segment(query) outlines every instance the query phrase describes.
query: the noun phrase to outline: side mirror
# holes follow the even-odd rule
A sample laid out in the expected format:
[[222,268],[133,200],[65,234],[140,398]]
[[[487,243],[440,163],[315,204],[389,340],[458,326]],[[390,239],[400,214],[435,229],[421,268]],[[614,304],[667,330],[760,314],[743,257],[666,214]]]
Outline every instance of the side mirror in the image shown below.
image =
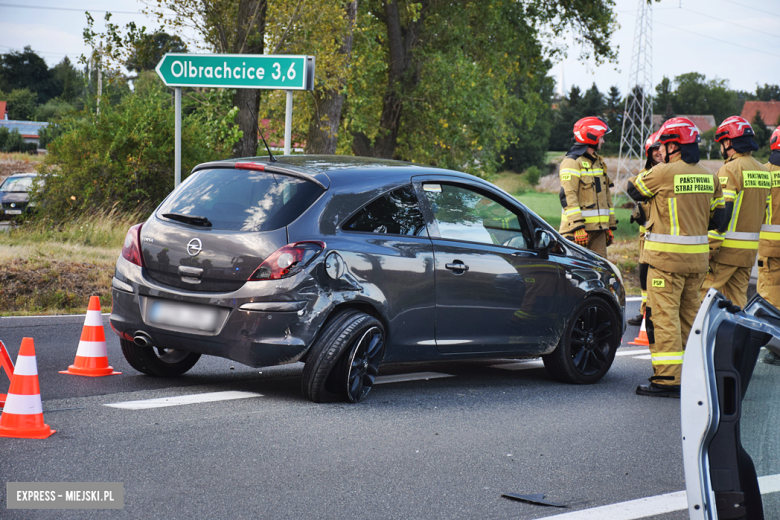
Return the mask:
[[542,251],[546,253],[548,251],[557,243],[556,239],[547,231],[543,229],[536,229],[534,235],[534,240],[535,248]]

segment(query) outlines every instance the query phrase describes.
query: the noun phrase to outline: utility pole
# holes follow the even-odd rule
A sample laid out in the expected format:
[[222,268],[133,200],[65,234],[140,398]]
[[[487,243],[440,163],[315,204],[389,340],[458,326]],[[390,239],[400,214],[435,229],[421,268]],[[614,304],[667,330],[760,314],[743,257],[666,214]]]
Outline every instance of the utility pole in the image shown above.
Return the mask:
[[638,0],[637,18],[630,74],[622,125],[618,167],[613,181],[618,188],[615,192],[615,198],[626,191],[626,180],[641,171],[646,160],[644,147],[646,140],[653,131],[652,82],[652,5],[645,0]]

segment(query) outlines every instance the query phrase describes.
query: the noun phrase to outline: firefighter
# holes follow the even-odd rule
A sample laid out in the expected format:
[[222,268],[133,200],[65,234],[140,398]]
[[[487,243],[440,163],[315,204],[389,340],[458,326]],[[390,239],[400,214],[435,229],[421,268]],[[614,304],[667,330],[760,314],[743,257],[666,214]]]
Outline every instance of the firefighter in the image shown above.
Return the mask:
[[576,122],[573,129],[575,143],[562,162],[560,168],[560,179],[561,183],[560,198],[563,209],[560,230],[562,235],[604,257],[607,257],[607,248],[613,241],[613,230],[617,228],[610,191],[611,184],[604,161],[596,152],[602,147],[605,135],[611,132],[606,122],[598,117],[585,117]]
[[742,117],[732,116],[723,121],[716,131],[715,139],[719,144],[725,163],[717,173],[722,186],[726,205],[726,213],[730,216],[730,220],[709,233],[710,255],[709,269],[702,288],[702,300],[709,288],[715,288],[736,305],[742,307],[746,304],[749,279],[758,251],[760,234],[771,186],[771,178],[765,167],[752,157],[752,152],[758,149],[750,123]]
[[720,180],[708,170],[700,165],[698,143],[701,139],[697,127],[687,118],[678,117],[667,120],[656,134],[664,161],[627,185],[628,196],[639,202],[649,202],[650,210],[646,226],[645,242],[641,262],[648,264],[648,299],[645,316],[653,369],[649,384],[637,386],[636,393],[640,395],[679,398],[684,347],[699,306],[699,292],[708,267],[708,230],[726,220]]
[[[663,158],[660,149],[660,143],[656,139],[656,133],[649,136],[645,144],[646,158],[647,156],[645,167],[637,176],[643,176],[648,172],[656,165],[662,162]],[[639,261],[639,274],[642,300],[639,313],[636,317],[626,320],[629,325],[637,326],[641,325],[646,306],[647,298],[647,278],[648,264]],[[644,240],[644,236],[646,232],[645,224],[649,213],[649,204],[637,202],[631,216],[630,222],[639,222],[639,248],[640,258],[643,250]],[[633,183],[636,177],[633,177],[628,180]]]
[[759,273],[757,287],[759,295],[774,306],[780,308],[780,126],[774,130],[770,138],[770,147],[771,153],[768,162],[764,165],[770,172],[772,184],[765,222],[761,228],[758,252],[758,269]]

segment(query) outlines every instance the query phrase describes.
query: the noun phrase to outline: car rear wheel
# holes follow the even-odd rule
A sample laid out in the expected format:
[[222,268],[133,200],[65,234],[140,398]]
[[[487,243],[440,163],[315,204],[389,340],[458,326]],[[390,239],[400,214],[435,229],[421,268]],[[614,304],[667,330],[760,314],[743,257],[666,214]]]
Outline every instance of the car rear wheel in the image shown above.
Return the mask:
[[356,310],[347,310],[338,314],[328,321],[312,347],[304,368],[302,379],[302,390],[305,396],[315,402],[327,402],[340,401],[359,402],[367,396],[374,384],[384,352],[385,334],[382,324],[372,316]]
[[163,377],[174,377],[184,374],[194,366],[202,354],[161,347],[141,347],[126,339],[120,339],[122,351],[127,361],[133,368],[147,375]]
[[555,351],[542,357],[545,367],[552,377],[563,382],[575,384],[590,384],[599,381],[608,371],[614,361],[615,353],[620,343],[620,335],[618,321],[614,310],[605,302],[598,298],[590,298],[578,305],[573,314]]

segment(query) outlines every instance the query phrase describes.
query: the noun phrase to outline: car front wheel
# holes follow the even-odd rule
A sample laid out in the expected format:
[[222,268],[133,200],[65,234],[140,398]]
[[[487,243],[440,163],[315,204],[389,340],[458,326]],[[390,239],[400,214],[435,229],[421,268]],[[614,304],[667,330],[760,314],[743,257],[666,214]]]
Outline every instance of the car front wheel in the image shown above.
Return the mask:
[[121,338],[120,342],[123,354],[130,365],[138,371],[148,375],[164,377],[175,377],[183,374],[192,368],[200,358],[202,354],[156,346],[150,347],[140,347],[131,341]]
[[542,357],[545,367],[552,377],[560,381],[573,384],[590,384],[599,381],[608,371],[613,363],[616,351],[620,343],[619,325],[615,312],[606,302],[599,298],[589,298],[576,307],[555,351]]

